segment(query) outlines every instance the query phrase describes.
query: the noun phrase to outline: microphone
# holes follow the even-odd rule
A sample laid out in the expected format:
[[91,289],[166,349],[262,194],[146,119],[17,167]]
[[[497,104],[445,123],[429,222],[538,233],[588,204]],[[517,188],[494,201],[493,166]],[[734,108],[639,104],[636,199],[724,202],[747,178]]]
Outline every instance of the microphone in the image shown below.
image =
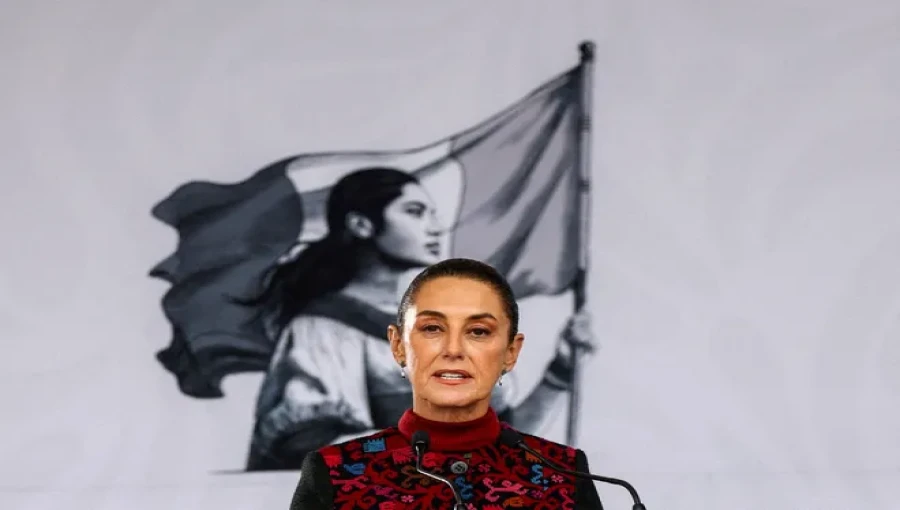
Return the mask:
[[501,443],[514,448],[520,448],[534,456],[554,469],[577,477],[590,479],[623,487],[629,492],[634,502],[633,506],[633,510],[646,510],[637,492],[631,484],[624,480],[596,475],[589,473],[571,470],[567,469],[560,465],[546,458],[538,452],[530,447],[525,443],[524,439],[519,433],[511,429],[505,428],[501,431],[500,438]]
[[455,499],[456,503],[452,510],[465,510],[465,506],[459,493],[454,485],[449,479],[427,471],[422,468],[421,463],[424,455],[430,444],[430,438],[427,432],[423,430],[418,430],[412,434],[411,440],[416,456],[416,464],[415,468],[418,473],[445,484],[450,488]]

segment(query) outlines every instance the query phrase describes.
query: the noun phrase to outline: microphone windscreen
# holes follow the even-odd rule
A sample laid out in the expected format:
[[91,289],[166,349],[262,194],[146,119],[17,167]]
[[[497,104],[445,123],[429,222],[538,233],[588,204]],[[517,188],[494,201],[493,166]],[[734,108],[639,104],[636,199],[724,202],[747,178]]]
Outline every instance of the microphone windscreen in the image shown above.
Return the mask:
[[424,449],[427,450],[430,444],[430,436],[426,431],[422,430],[417,430],[412,434],[411,441],[413,446],[420,446]]
[[518,447],[520,443],[524,441],[524,439],[519,433],[512,429],[508,428],[501,429],[501,432],[499,438],[500,442],[505,445],[511,447]]

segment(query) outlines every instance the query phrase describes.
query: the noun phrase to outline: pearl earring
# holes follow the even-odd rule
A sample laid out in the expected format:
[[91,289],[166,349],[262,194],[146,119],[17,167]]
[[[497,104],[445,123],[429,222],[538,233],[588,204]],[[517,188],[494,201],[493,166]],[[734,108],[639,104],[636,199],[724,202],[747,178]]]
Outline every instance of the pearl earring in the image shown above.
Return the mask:
[[401,377],[405,379],[406,378],[405,367],[406,366],[405,362],[401,362],[400,365],[400,373]]
[[498,386],[502,386],[502,383],[503,377],[507,372],[504,368],[501,372],[501,374],[498,380]]

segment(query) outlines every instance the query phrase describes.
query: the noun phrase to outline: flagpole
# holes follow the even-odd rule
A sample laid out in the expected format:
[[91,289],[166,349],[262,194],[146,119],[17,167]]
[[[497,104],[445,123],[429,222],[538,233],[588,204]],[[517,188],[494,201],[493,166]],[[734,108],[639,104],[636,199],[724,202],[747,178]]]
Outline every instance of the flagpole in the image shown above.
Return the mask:
[[[578,123],[579,135],[579,150],[577,163],[579,167],[580,177],[579,209],[580,233],[579,269],[574,287],[574,309],[579,312],[587,301],[587,278],[589,266],[591,202],[590,198],[592,132],[591,127],[594,53],[595,45],[590,41],[584,41],[579,46],[581,71],[580,76],[581,83],[579,89],[581,110]],[[581,383],[581,349],[573,348],[571,352],[572,386],[569,395],[566,443],[575,446],[579,422]]]

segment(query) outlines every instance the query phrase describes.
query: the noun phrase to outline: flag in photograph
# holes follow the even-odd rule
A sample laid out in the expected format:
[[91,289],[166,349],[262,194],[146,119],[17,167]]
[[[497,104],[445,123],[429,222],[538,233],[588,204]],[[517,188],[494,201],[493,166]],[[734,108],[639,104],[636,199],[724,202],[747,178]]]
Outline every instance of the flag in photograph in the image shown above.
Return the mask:
[[152,269],[151,274],[172,284],[163,299],[163,310],[172,328],[171,344],[157,355],[160,362],[177,377],[181,391],[190,396],[209,398],[222,397],[221,378],[233,373],[266,370],[275,343],[253,310],[234,304],[231,298],[254,292],[269,270],[290,251],[325,235],[324,208],[331,186],[350,172],[376,165],[397,168],[415,174],[434,199],[450,236],[446,256],[475,258],[493,265],[509,279],[519,299],[536,294],[557,294],[571,288],[579,269],[581,244],[579,199],[581,174],[579,166],[582,66],[578,66],[550,81],[491,118],[460,133],[411,151],[349,152],[297,155],[271,164],[244,181],[233,184],[193,182],[181,186],[152,209],[155,217],[179,232],[176,251]]

